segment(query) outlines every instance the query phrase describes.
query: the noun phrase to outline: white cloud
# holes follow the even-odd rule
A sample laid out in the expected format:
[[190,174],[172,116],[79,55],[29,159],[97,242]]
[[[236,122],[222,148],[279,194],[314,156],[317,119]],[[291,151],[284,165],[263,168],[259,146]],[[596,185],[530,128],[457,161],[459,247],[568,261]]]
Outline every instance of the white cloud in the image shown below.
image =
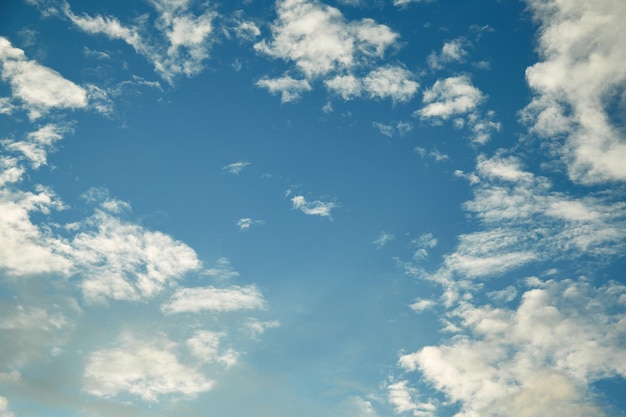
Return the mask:
[[480,90],[473,86],[471,81],[468,76],[463,75],[452,77],[441,80],[437,80],[433,86],[424,92],[423,101],[427,105],[415,113],[425,119],[432,118],[447,119],[454,115],[469,113],[485,100],[485,97]]
[[375,241],[373,241],[373,244],[379,248],[381,248],[393,240],[396,237],[392,234],[390,234],[383,231]]
[[204,311],[211,311],[226,312],[255,309],[261,309],[265,308],[265,301],[260,291],[253,285],[244,287],[233,286],[226,288],[217,288],[212,286],[191,288],[182,288],[177,290],[171,297],[169,302],[161,306],[161,310],[167,314],[183,313],[187,312],[192,313],[198,313]]
[[27,59],[21,49],[14,48],[6,38],[0,36],[0,62],[2,66],[2,79],[11,85],[13,97],[21,100],[31,119],[38,118],[52,109],[68,109],[85,108],[87,104],[87,93],[85,89],[66,79],[57,72],[34,61]]
[[436,407],[431,403],[419,403],[415,402],[414,398],[417,394],[416,390],[408,386],[408,380],[401,380],[387,385],[388,395],[388,401],[394,406],[396,413],[400,414],[410,412],[417,417],[433,417]]
[[332,202],[325,202],[317,200],[313,201],[307,201],[304,196],[298,195],[300,196],[294,196],[291,200],[293,208],[301,211],[305,214],[310,215],[318,215],[324,217],[331,217],[331,210],[337,207],[337,204]]
[[160,232],[149,231],[138,225],[124,221],[103,209],[96,209],[95,214],[83,222],[79,227],[79,231],[72,240],[73,251],[72,256],[76,265],[77,270],[81,271],[83,278],[81,284],[85,299],[94,302],[102,302],[109,298],[119,300],[136,300],[153,297],[185,274],[200,268],[200,263],[195,252],[190,247]]
[[279,327],[280,323],[276,320],[263,322],[258,320],[259,319],[251,318],[246,321],[244,325],[248,330],[252,338],[256,338],[265,332],[267,329]]
[[394,6],[403,7],[407,6],[408,4],[415,3],[427,3],[435,1],[436,0],[393,0],[393,2]]
[[92,34],[101,34],[113,39],[119,39],[132,46],[137,53],[144,56],[152,62],[157,73],[171,84],[177,76],[184,75],[189,77],[196,75],[204,69],[204,62],[209,56],[209,51],[212,45],[213,21],[217,15],[214,11],[205,10],[198,16],[189,10],[190,2],[184,2],[161,0],[152,0],[151,3],[158,13],[154,26],[160,31],[161,39],[153,40],[147,33],[145,25],[147,18],[139,19],[138,23],[127,25],[122,24],[116,17],[102,16],[75,15],[66,2],[62,8],[62,12],[72,23],[85,32]]
[[281,102],[290,102],[299,99],[302,93],[308,91],[312,90],[312,89],[308,81],[304,79],[300,80],[295,79],[289,76],[284,76],[282,77],[273,79],[267,78],[261,79],[255,83],[259,87],[266,88],[272,94],[281,93]]
[[433,69],[440,69],[444,68],[444,65],[455,62],[464,62],[468,54],[464,47],[468,45],[468,41],[462,37],[444,43],[441,51],[437,54],[433,52],[429,55],[427,59],[429,66]]
[[225,280],[233,278],[239,276],[239,273],[233,269],[228,258],[223,257],[217,260],[215,267],[206,269],[202,271],[202,275],[208,275],[220,280]]
[[[277,2],[277,19],[272,25],[272,39],[264,39],[254,45],[254,49],[259,53],[293,63],[294,67],[283,76],[278,78],[263,77],[256,85],[268,88],[272,93],[282,92],[282,102],[295,100],[305,91],[311,90],[313,82],[321,79],[328,90],[339,95],[346,101],[366,94],[371,98],[390,98],[395,102],[407,101],[417,92],[418,85],[413,79],[413,74],[401,66],[386,66],[378,67],[378,62],[384,57],[385,51],[397,43],[399,36],[388,27],[377,23],[370,19],[348,21],[339,10],[315,0],[282,0]],[[293,73],[301,74],[302,79],[297,80],[286,74]]]
[[395,102],[404,102],[410,100],[417,91],[419,84],[411,79],[413,74],[404,68],[396,66],[386,66],[371,71],[363,80],[363,89],[369,93],[370,97],[385,98],[390,98]]
[[[613,0],[602,0],[591,3],[579,0],[570,2],[527,0],[529,8],[540,25],[538,47],[542,60],[526,69],[526,79],[536,95],[521,115],[530,126],[530,132],[549,139],[551,144],[567,165],[570,178],[585,184],[626,179],[626,145],[622,125],[624,121],[623,110],[610,110],[611,105],[621,109],[625,105],[626,69],[623,64],[626,60],[626,49],[621,46],[626,33],[623,22],[626,18],[626,3]],[[555,143],[554,139],[564,139]]]
[[256,225],[262,225],[264,222],[261,220],[257,220],[250,218],[242,218],[237,221],[237,225],[241,231],[243,231],[248,230],[251,226]]
[[420,313],[428,309],[432,308],[438,304],[437,302],[433,300],[423,299],[416,299],[414,303],[412,303],[409,307],[414,311],[418,313]]
[[233,366],[237,361],[238,357],[238,353],[231,349],[226,350],[224,353],[220,353],[220,339],[225,334],[203,330],[195,332],[193,336],[186,342],[189,349],[194,356],[203,363],[208,363],[217,362],[221,363],[227,367]]
[[395,42],[398,36],[386,26],[377,24],[371,19],[347,22],[339,10],[314,0],[282,0],[277,3],[278,18],[272,25],[273,37],[270,41],[264,40],[255,45],[255,49],[259,52],[273,57],[292,61],[309,79],[341,70],[346,70],[372,57],[382,57],[385,50]]
[[8,401],[5,397],[1,396],[0,397],[0,417],[14,417],[13,413],[8,411]]
[[237,161],[239,162],[232,163],[223,167],[222,169],[227,172],[232,174],[239,175],[240,172],[246,167],[250,165],[250,162],[246,161]]
[[446,290],[445,298],[448,304],[456,300],[459,294],[478,290],[475,284],[466,281],[500,276],[528,264],[555,260],[576,259],[587,255],[599,260],[623,252],[626,235],[626,205],[616,197],[604,194],[575,197],[551,189],[552,185],[547,178],[536,176],[524,170],[519,159],[498,155],[492,158],[479,156],[476,171],[471,177],[475,187],[474,198],[463,205],[479,222],[480,227],[477,231],[459,236],[459,243],[453,252],[445,255],[442,266],[435,273],[426,273],[419,264],[421,256],[406,265],[408,273],[440,282]]
[[360,96],[362,92],[362,81],[355,76],[350,74],[351,75],[338,75],[333,78],[328,79],[324,81],[327,88],[335,93],[340,95],[344,100],[349,100]]
[[403,355],[398,363],[407,371],[419,371],[425,380],[461,406],[458,417],[511,415],[528,416],[571,416],[606,415],[594,397],[591,383],[615,375],[626,377],[626,351],[624,344],[626,329],[623,325],[624,305],[620,300],[626,288],[614,282],[596,289],[585,280],[540,282],[539,287],[526,290],[517,309],[494,308],[488,305],[478,306],[463,302],[452,313],[463,333],[450,340],[448,344],[426,347],[414,353]]
[[137,340],[132,334],[124,333],[120,337],[117,347],[96,351],[89,356],[84,373],[85,390],[90,394],[101,397],[114,397],[123,393],[131,394],[149,402],[157,402],[160,396],[169,395],[193,396],[211,389],[215,382],[208,379],[196,369],[179,362],[176,352],[178,346],[162,335],[147,341]]

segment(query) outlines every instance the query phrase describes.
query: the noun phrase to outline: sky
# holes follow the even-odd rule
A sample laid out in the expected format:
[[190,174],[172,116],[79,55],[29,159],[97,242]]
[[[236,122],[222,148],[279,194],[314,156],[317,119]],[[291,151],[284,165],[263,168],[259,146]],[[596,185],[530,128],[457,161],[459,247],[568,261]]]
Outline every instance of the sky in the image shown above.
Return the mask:
[[181,0],[5,0],[0,3],[0,417],[166,417],[173,416],[338,417],[581,417],[626,416],[626,47],[626,3],[622,0],[242,0],[223,1]]

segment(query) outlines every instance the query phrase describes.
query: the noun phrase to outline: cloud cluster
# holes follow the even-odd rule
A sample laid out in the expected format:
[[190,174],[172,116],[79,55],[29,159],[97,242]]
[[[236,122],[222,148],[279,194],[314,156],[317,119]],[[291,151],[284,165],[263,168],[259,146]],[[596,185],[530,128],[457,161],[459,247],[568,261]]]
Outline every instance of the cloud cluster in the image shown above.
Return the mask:
[[[522,118],[529,124],[531,133],[547,138],[567,165],[570,178],[584,184],[626,180],[626,149],[623,110],[626,105],[626,69],[623,64],[626,59],[626,49],[621,45],[626,33],[623,22],[626,17],[626,4],[620,1],[604,0],[591,3],[580,0],[568,2],[553,0],[548,1],[526,0],[529,7],[540,26],[538,49],[543,60],[526,69],[526,78],[535,95],[532,101],[522,112]],[[560,137],[563,142],[554,142]]]
[[479,106],[486,100],[486,96],[477,88],[473,84],[468,75],[461,75],[438,80],[428,89],[423,94],[424,107],[414,113],[423,120],[429,120],[435,124],[439,124],[446,120],[453,119],[455,127],[461,127],[468,125],[473,133],[472,141],[479,144],[485,144],[490,138],[492,133],[500,129],[500,124],[493,121],[494,113],[489,111],[485,113],[479,110]]
[[70,8],[66,2],[61,9],[62,14],[66,17],[77,27],[87,33],[97,35],[104,35],[112,39],[122,40],[133,48],[139,54],[147,58],[153,65],[156,72],[165,80],[171,84],[179,76],[194,76],[202,71],[212,45],[213,21],[217,15],[213,10],[206,9],[197,14],[192,11],[191,2],[187,1],[165,0],[153,0],[149,2],[156,9],[157,14],[154,24],[160,35],[160,39],[153,39],[149,34],[145,19],[140,19],[134,23],[125,25],[115,17],[109,16],[90,16],[85,14],[77,15]]
[[606,416],[594,395],[590,385],[595,381],[616,376],[626,377],[626,337],[626,329],[622,323],[626,288],[614,282],[598,288],[583,280],[542,281],[535,279],[526,282],[531,287],[524,292],[517,308],[494,307],[463,302],[451,312],[460,333],[447,344],[425,347],[416,352],[401,356],[399,364],[407,372],[419,371],[423,378],[461,407],[457,417],[513,415],[533,417],[548,414],[556,416]]
[[321,79],[329,90],[339,95],[346,100],[365,95],[371,98],[389,98],[396,102],[408,101],[417,92],[418,84],[413,79],[411,72],[399,65],[388,65],[376,67],[376,62],[383,58],[386,50],[397,44],[398,35],[387,26],[375,23],[372,19],[366,19],[347,21],[338,9],[324,4],[316,0],[281,0],[277,2],[278,17],[272,25],[272,39],[264,39],[253,46],[258,53],[293,63],[294,68],[282,76],[275,78],[264,77],[256,84],[274,93],[281,92],[283,102],[295,100],[304,92],[312,89],[311,84]]
[[519,159],[512,156],[497,155],[491,158],[479,155],[476,172],[468,176],[475,187],[474,198],[464,204],[464,208],[474,215],[481,227],[477,231],[459,236],[459,244],[453,252],[445,255],[442,266],[435,273],[427,273],[419,267],[419,260],[407,266],[410,273],[442,283],[447,290],[448,302],[455,299],[461,291],[477,290],[474,280],[497,277],[533,262],[555,261],[590,256],[600,259],[622,253],[626,236],[626,205],[616,197],[604,194],[574,197],[562,192],[552,190],[552,184],[548,179],[524,170]]

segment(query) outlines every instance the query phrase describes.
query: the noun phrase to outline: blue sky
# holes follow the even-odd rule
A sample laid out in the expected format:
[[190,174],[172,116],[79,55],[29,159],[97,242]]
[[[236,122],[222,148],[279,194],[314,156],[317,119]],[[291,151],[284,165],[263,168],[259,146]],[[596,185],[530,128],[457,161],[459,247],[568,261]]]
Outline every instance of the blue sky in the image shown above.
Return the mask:
[[51,416],[218,416],[327,417],[626,416],[626,287],[624,251],[626,240],[626,47],[626,4],[619,0],[446,1],[442,0],[253,0],[222,2],[183,0],[108,1],[8,0],[0,6],[0,417]]

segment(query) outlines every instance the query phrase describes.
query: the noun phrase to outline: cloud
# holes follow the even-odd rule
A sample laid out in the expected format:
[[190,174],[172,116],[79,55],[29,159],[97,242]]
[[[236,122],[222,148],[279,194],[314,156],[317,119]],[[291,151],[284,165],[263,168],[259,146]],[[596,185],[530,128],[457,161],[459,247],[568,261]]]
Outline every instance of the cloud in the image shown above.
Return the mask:
[[416,299],[414,303],[412,303],[409,307],[414,311],[418,313],[420,313],[428,309],[432,308],[438,304],[437,302],[433,300],[421,299]]
[[223,167],[222,169],[227,172],[232,174],[239,175],[240,172],[246,167],[250,165],[250,162],[246,161],[237,161],[239,162],[232,163]]
[[431,118],[440,119],[447,119],[454,115],[469,113],[485,100],[485,97],[481,91],[472,85],[472,83],[468,76],[462,75],[460,76],[452,77],[441,80],[437,80],[433,86],[424,92],[423,102],[427,105],[415,113],[425,120]]
[[390,234],[383,231],[376,240],[372,242],[373,244],[379,248],[381,248],[393,240],[396,237],[392,234]]
[[0,417],[14,417],[13,413],[8,411],[8,401],[5,397],[1,396],[0,397]]
[[178,358],[176,352],[178,348],[177,344],[168,340],[165,336],[159,336],[151,340],[139,340],[129,333],[124,333],[120,337],[116,347],[101,350],[91,353],[85,366],[84,377],[85,390],[90,394],[100,397],[114,397],[124,393],[136,396],[145,401],[152,402],[158,402],[160,397],[166,395],[181,395],[189,398],[209,390],[214,386],[214,381],[208,379],[195,368],[181,363]]
[[271,79],[267,78],[263,78],[256,82],[256,86],[268,89],[271,94],[281,93],[281,101],[282,103],[298,100],[303,92],[311,91],[312,89],[308,81],[303,79],[299,80],[293,78],[289,76],[283,76],[283,77]]
[[244,231],[249,229],[251,226],[264,224],[265,223],[261,220],[256,220],[249,218],[242,218],[237,221],[237,226],[239,227],[240,231]]
[[254,318],[250,318],[245,322],[244,327],[249,331],[251,338],[256,338],[262,334],[268,329],[272,328],[276,328],[280,326],[279,322],[275,320],[271,321],[262,322]]
[[293,208],[301,211],[305,214],[310,215],[316,215],[324,217],[331,217],[331,210],[338,207],[336,203],[330,202],[323,202],[318,200],[312,201],[307,201],[304,196],[298,195],[300,196],[294,196],[291,200]]
[[468,44],[468,42],[465,38],[461,37],[450,41],[445,42],[440,52],[437,54],[433,52],[428,56],[427,61],[431,69],[443,69],[445,64],[456,62],[464,62],[468,54],[465,48]]
[[0,36],[0,63],[2,67],[2,79],[10,84],[13,96],[21,101],[28,112],[31,119],[36,119],[53,109],[68,109],[85,108],[88,103],[86,90],[70,81],[55,71],[26,58],[22,49],[14,48],[6,38]]
[[205,10],[197,15],[190,11],[190,2],[184,1],[153,0],[149,3],[156,9],[157,15],[154,24],[161,36],[160,40],[149,36],[145,25],[146,21],[145,17],[134,24],[125,25],[116,18],[109,16],[90,16],[85,14],[77,15],[72,11],[66,2],[62,8],[62,13],[75,25],[86,33],[104,35],[112,39],[122,40],[133,48],[137,53],[146,57],[153,65],[156,71],[162,78],[171,83],[179,76],[183,75],[189,77],[199,74],[204,68],[204,62],[209,56],[209,52],[213,42],[211,35],[213,31],[213,21],[218,14],[211,10]]
[[478,415],[489,417],[500,415],[539,416],[547,414],[558,416],[571,416],[606,415],[594,396],[591,383],[617,375],[626,377],[624,338],[626,330],[623,325],[625,287],[613,281],[598,288],[583,280],[567,280],[536,282],[537,286],[525,291],[517,308],[495,308],[489,305],[477,306],[464,301],[451,313],[461,333],[446,344],[425,347],[416,352],[400,356],[399,365],[408,372],[417,371],[430,384],[461,406],[458,417]]
[[417,417],[433,417],[436,407],[431,403],[416,403],[413,399],[417,394],[416,390],[408,386],[409,381],[405,380],[401,380],[387,385],[388,397],[388,401],[394,406],[396,413],[400,414],[403,413],[410,412]]
[[538,39],[538,49],[542,60],[526,69],[526,78],[535,95],[531,102],[522,113],[522,118],[530,126],[530,133],[548,139],[551,146],[567,165],[569,175],[572,180],[586,184],[626,180],[626,148],[623,124],[623,109],[626,104],[626,69],[623,64],[626,59],[626,51],[620,44],[626,33],[623,22],[626,17],[626,3],[610,0],[601,0],[592,4],[583,1],[567,2],[526,0],[529,8],[540,27]]
[[[322,80],[327,89],[347,100],[366,95],[370,98],[390,98],[395,102],[405,102],[412,98],[419,86],[413,79],[412,73],[401,66],[394,65],[379,66],[378,62],[384,57],[385,51],[397,44],[399,36],[388,27],[377,23],[370,19],[348,21],[339,10],[315,0],[282,0],[277,2],[277,19],[272,25],[272,39],[264,39],[254,45],[255,50],[261,54],[293,63],[293,67],[284,76],[277,78],[263,77],[256,85],[267,88],[271,93],[282,92],[282,102],[288,102],[299,98],[302,92],[311,90],[315,81]],[[294,79],[289,73],[301,75],[301,79]]]
[[208,275],[220,280],[225,280],[233,278],[239,276],[239,273],[233,269],[228,258],[223,257],[217,260],[216,267],[203,270],[202,273],[204,275]]
[[244,287],[236,286],[225,288],[218,288],[211,286],[206,287],[184,288],[178,289],[171,297],[169,302],[161,306],[161,310],[166,314],[185,313],[184,312],[195,313],[206,311],[229,312],[243,310],[252,310],[265,308],[265,301],[260,291],[253,285]]
[[411,79],[412,75],[410,71],[398,66],[386,66],[371,71],[363,80],[363,89],[368,92],[372,98],[390,98],[395,102],[405,102],[411,99],[417,91],[419,84]]
[[339,10],[316,1],[302,0],[282,0],[277,3],[278,18],[272,25],[273,38],[269,41],[264,40],[254,45],[257,51],[272,57],[293,61],[298,69],[308,78],[324,75],[343,69],[348,69],[371,57],[382,57],[385,50],[395,42],[398,36],[386,26],[377,24],[371,19],[347,22]]
[[420,267],[420,257],[407,264],[407,271],[411,274],[442,283],[446,291],[447,303],[452,303],[460,294],[478,290],[474,280],[498,277],[531,263],[578,259],[584,256],[600,260],[621,253],[626,237],[626,205],[618,197],[601,193],[584,197],[576,197],[552,189],[552,184],[547,178],[535,175],[525,170],[520,159],[512,156],[499,155],[489,158],[481,155],[478,159],[476,171],[470,176],[474,185],[474,198],[462,205],[479,223],[479,229],[471,233],[460,235],[456,249],[445,256],[441,267],[433,273],[428,273]]
[[404,7],[412,3],[427,3],[436,1],[434,0],[393,0],[393,5],[399,7]]

